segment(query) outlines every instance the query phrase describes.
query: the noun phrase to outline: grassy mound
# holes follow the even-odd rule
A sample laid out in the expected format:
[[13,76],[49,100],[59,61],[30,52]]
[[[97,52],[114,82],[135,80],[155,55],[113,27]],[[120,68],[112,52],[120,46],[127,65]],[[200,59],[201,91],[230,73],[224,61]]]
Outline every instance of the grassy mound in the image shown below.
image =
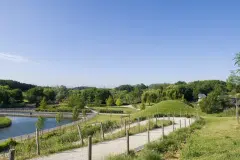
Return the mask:
[[187,115],[185,114],[191,115],[195,115],[197,112],[198,111],[194,108],[188,105],[183,102],[176,100],[166,100],[168,101],[163,101],[150,107],[146,108],[146,109],[136,113],[133,116],[134,118],[139,117],[144,117],[142,116],[148,117],[146,116],[163,115],[171,114],[180,115]]
[[6,117],[0,117],[0,128],[2,128],[9,127],[11,124],[11,119],[10,119]]

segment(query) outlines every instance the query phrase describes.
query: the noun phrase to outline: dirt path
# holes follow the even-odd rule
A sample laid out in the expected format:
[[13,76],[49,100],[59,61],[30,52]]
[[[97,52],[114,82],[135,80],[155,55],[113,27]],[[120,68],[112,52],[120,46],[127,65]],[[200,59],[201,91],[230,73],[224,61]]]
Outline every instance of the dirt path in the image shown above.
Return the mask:
[[[99,143],[92,146],[92,160],[104,160],[110,155],[120,154],[126,152],[126,139],[125,137],[114,140],[105,142],[103,142]],[[86,147],[82,147],[84,148],[80,148],[66,151],[47,156],[45,156],[33,159],[34,160],[87,160],[88,156],[88,148]],[[148,132],[143,132],[129,137],[130,141],[130,149],[132,150],[143,147],[148,142],[147,133]],[[180,119],[181,121],[182,127],[186,127],[184,122],[186,119],[186,126],[189,126],[189,122],[192,123],[194,122],[194,119],[188,120],[190,119],[177,117],[175,118],[174,119],[175,125],[175,129],[181,128],[180,127]],[[160,127],[159,129],[151,130],[150,133],[150,141],[154,141],[162,137],[162,130]],[[165,135],[167,135],[172,132],[173,132],[173,128],[172,125],[170,126],[165,127]],[[159,118],[160,121],[163,118]],[[171,120],[173,119],[172,117]]]

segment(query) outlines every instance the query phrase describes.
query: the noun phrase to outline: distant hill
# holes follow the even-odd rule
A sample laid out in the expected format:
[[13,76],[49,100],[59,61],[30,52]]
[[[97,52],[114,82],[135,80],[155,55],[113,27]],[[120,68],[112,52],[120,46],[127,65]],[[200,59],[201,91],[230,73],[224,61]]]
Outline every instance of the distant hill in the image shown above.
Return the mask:
[[4,85],[3,86],[7,85],[12,89],[21,89],[23,91],[29,90],[30,89],[36,87],[36,85],[29,84],[23,83],[17,81],[11,80],[0,80],[0,85]]

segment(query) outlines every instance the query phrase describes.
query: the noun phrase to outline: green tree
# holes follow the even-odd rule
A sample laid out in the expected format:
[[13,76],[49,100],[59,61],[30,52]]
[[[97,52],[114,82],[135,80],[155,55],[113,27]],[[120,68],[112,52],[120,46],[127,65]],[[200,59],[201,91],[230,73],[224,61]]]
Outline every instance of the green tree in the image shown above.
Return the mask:
[[37,122],[35,124],[36,128],[39,130],[43,129],[45,122],[45,118],[41,116],[39,116]]
[[107,106],[112,106],[114,102],[112,96],[109,96],[107,100],[106,101]]
[[68,89],[64,86],[59,86],[61,87],[56,87],[55,89],[56,97],[56,101],[61,102],[66,98],[68,93]]
[[43,90],[43,94],[46,98],[47,101],[51,100],[49,101],[54,101],[56,96],[55,91],[51,88],[44,88]]
[[86,117],[87,113],[86,115],[86,110],[84,109],[82,109],[82,116],[85,117]]
[[7,87],[1,86],[0,87],[0,104],[3,103],[4,104],[8,104],[9,103],[9,99],[10,97],[8,93]]
[[145,110],[146,106],[145,107],[145,103],[141,103],[140,108],[141,110]]
[[79,111],[78,107],[74,107],[72,113],[72,118],[74,121],[78,120],[79,115]]
[[44,96],[40,103],[40,108],[42,109],[46,109],[47,105],[47,102],[45,97]]
[[31,103],[36,103],[38,104],[42,98],[43,96],[43,89],[40,87],[34,87],[36,88],[32,88],[28,90],[25,94],[25,98]]
[[63,113],[59,112],[56,114],[56,120],[57,124],[60,124],[63,119]]
[[123,105],[122,104],[122,102],[120,98],[119,97],[116,101],[116,105],[119,106]]
[[208,96],[201,101],[200,102],[200,107],[203,112],[211,114],[212,113],[217,113],[223,111],[226,103],[224,99],[219,95],[215,92],[212,92],[208,94]]

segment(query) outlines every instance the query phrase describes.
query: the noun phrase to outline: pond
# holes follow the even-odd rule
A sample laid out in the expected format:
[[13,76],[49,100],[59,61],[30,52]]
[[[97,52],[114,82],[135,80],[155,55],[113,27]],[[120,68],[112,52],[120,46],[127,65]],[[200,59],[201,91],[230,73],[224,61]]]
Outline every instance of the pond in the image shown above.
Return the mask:
[[[15,117],[7,116],[12,120],[12,124],[10,127],[6,128],[4,128],[0,129],[0,140],[23,135],[28,134],[35,132],[35,124],[38,118],[36,117]],[[45,118],[45,120],[44,129],[48,129],[53,128],[59,125],[68,124],[66,123],[70,123],[73,121],[70,119],[65,119],[59,124],[57,124],[55,118]]]

